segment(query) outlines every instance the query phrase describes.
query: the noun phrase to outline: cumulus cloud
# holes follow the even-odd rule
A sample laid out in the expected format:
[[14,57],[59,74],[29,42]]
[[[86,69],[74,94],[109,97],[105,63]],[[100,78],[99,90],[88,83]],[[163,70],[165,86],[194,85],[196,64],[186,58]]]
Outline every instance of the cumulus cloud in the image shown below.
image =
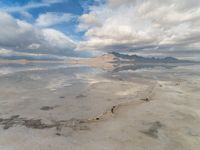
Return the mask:
[[70,14],[66,13],[62,13],[48,12],[49,13],[41,14],[36,20],[36,25],[39,26],[44,27],[48,27],[53,25],[62,23],[67,22],[69,22],[72,18],[73,20],[74,16]]
[[61,32],[53,29],[51,29],[45,28],[47,29],[43,29],[42,32],[44,38],[43,45],[44,45],[48,48],[45,49],[49,49],[49,46],[54,49],[56,48],[59,49],[65,49],[69,48],[74,49],[75,47],[75,42],[64,34],[64,33]]
[[79,24],[77,29],[79,30],[77,31],[83,31],[95,26],[101,25],[100,19],[99,21],[96,17],[98,15],[94,13],[89,13],[91,14],[85,14],[79,17],[79,22],[80,20],[81,24]]
[[152,49],[160,49],[181,50],[199,49],[200,47],[199,41],[200,41],[200,0],[164,0],[166,1],[158,0],[107,0],[106,3],[99,6],[94,6],[90,7],[89,13],[81,15],[79,19],[80,22],[78,26],[79,30],[85,31],[85,40],[80,43],[77,49],[105,50],[121,50],[121,49],[129,51],[131,50]]
[[67,53],[72,52],[76,45],[76,43],[71,39],[61,32],[54,29],[48,28],[38,28],[24,21],[16,19],[9,15],[10,14],[0,12],[0,34],[1,32],[0,39],[0,48],[11,49],[15,51],[20,51],[24,50],[25,51],[29,51],[43,53],[56,53],[58,54],[62,52],[63,53]]

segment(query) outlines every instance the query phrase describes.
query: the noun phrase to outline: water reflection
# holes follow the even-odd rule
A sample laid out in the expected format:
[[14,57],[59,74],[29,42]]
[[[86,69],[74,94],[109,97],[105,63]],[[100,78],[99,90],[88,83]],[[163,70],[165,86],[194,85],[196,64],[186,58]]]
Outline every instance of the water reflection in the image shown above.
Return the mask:
[[163,68],[167,69],[171,69],[178,66],[176,65],[178,64],[166,64],[168,65],[164,64],[154,64],[156,63],[152,64],[140,63],[141,64],[137,64],[131,65],[131,64],[120,66],[115,66],[115,68],[111,71],[114,72],[128,71],[130,70],[134,71],[142,69],[151,69],[160,67]]

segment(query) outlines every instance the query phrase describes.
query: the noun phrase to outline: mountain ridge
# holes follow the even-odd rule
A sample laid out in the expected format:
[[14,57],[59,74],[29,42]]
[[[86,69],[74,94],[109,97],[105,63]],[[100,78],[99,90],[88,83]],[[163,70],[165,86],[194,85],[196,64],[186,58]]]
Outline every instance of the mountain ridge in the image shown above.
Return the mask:
[[119,54],[121,53],[113,52],[108,53],[111,54],[115,56],[115,60],[118,61],[128,61],[132,62],[132,61],[140,63],[196,63],[198,62],[187,60],[182,60],[172,57],[157,58],[155,57],[145,57],[137,55]]

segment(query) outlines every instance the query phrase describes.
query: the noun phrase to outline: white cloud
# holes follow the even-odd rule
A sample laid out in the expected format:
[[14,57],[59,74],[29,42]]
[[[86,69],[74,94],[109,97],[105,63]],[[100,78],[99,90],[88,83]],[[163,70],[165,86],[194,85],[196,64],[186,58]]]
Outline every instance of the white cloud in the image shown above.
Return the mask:
[[22,17],[23,17],[28,19],[33,17],[32,16],[29,12],[25,11],[21,11],[20,14]]
[[78,25],[78,31],[83,31],[89,29],[90,27],[97,26],[101,24],[100,20],[99,20],[95,17],[97,17],[97,14],[93,13],[89,13],[91,14],[83,14],[83,15],[79,17],[79,21],[82,22],[82,23]]
[[85,36],[85,40],[80,43],[77,49],[106,50],[115,50],[122,49],[126,50],[143,49],[143,48],[148,49],[156,48],[161,49],[199,49],[200,47],[199,43],[200,39],[200,0],[164,0],[166,1],[158,0],[141,0],[143,1],[135,0],[108,0],[106,4],[90,7],[90,12],[87,14],[83,14],[80,18],[80,23],[77,29],[86,31]]
[[18,5],[16,6],[4,7],[0,9],[0,11],[5,12],[10,12],[8,13],[13,12],[19,12],[26,11],[30,9],[38,8],[43,7],[48,7],[52,5],[53,4],[60,3],[64,1],[62,0],[42,0],[42,2],[32,2],[32,1],[26,4],[27,5],[19,6]]
[[75,17],[70,14],[66,13],[61,13],[47,12],[49,13],[41,14],[36,20],[36,25],[39,26],[43,27],[47,27],[57,24],[65,22],[69,22],[70,20],[74,18]]
[[33,43],[29,45],[28,46],[27,48],[32,50],[37,49],[41,48],[40,47],[40,44],[34,43]]
[[[16,48],[19,47],[25,43],[30,43],[35,39],[37,39],[37,31],[29,24],[25,22],[18,20],[16,20],[12,17],[6,13],[0,13],[0,34],[1,32],[0,39],[0,45],[3,46],[7,47],[11,46]],[[30,38],[27,38],[28,37]]]
[[31,50],[35,50],[35,52],[44,53],[58,53],[62,52],[62,53],[66,52],[67,53],[72,52],[76,45],[76,43],[71,39],[61,32],[54,29],[46,28],[42,28],[42,29],[35,27],[32,25],[24,21],[20,20],[18,20],[9,15],[10,14],[0,12],[0,48],[11,49],[16,51],[20,51],[22,50],[26,51]]
[[77,44],[71,39],[61,32],[53,29],[43,29],[42,31],[45,43],[46,43],[50,44],[47,46],[46,44],[47,48],[50,46],[52,48],[67,49],[65,48],[75,48],[75,44]]
[[108,0],[108,4],[110,7],[114,7],[119,6],[125,3],[125,4],[129,4],[132,3],[132,4],[136,2],[138,0]]

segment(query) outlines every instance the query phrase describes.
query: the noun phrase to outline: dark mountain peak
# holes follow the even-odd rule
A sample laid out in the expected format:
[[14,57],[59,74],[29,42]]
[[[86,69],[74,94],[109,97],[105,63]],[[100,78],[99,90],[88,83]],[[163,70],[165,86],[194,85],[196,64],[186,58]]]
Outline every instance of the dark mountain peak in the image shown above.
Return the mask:
[[140,58],[141,57],[137,55],[133,55],[121,54],[116,52],[112,52],[109,54],[112,54],[117,57],[119,58],[128,59]]
[[146,57],[135,55],[122,54],[115,52],[111,52],[109,53],[113,55],[118,59],[122,59],[126,61],[130,61],[145,63],[195,63],[192,61],[184,60],[180,60],[173,57],[158,58],[152,57]]

